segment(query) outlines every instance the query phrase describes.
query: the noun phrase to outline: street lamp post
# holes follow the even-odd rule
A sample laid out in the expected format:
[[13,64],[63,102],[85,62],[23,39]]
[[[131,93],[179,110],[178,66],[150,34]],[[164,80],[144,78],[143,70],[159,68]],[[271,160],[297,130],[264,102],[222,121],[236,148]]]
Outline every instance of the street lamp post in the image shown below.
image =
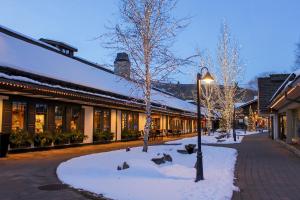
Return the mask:
[[[196,177],[195,182],[197,182],[204,179],[203,172],[203,160],[201,146],[201,103],[201,80],[206,83],[209,84],[214,80],[212,76],[210,74],[207,67],[202,67],[200,71],[201,72],[197,74],[197,98],[198,102],[197,107],[197,124],[198,142],[197,156],[196,167]],[[204,68],[207,71],[204,77],[202,77]]]
[[232,123],[233,129],[233,133],[234,141],[236,141],[236,135],[235,122],[235,106],[234,104],[233,113],[233,125]]

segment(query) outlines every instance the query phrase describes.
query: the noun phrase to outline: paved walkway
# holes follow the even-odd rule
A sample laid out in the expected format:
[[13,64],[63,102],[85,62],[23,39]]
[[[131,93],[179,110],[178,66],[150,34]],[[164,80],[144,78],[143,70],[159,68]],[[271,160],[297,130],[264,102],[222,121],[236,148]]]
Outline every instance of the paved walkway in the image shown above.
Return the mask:
[[[11,154],[8,158],[0,159],[0,200],[40,200],[44,199],[51,200],[73,200],[102,199],[85,192],[79,192],[61,185],[56,176],[56,167],[63,161],[81,155],[118,149],[125,148],[129,146],[139,146],[143,143],[140,141],[134,141],[134,142],[87,146],[67,149],[19,154]],[[236,184],[240,188],[241,192],[234,192],[233,200],[300,200],[300,159],[279,144],[269,139],[266,134],[259,134],[245,137],[242,144],[226,145],[221,146],[237,148],[239,153],[236,169],[236,175],[237,179]]]
[[237,178],[236,185],[240,188],[240,192],[235,192],[233,196],[233,200],[300,200],[300,158],[286,149],[280,144],[268,138],[267,134],[258,134],[245,137],[242,144],[237,145],[238,153],[238,159],[236,169],[236,176]]

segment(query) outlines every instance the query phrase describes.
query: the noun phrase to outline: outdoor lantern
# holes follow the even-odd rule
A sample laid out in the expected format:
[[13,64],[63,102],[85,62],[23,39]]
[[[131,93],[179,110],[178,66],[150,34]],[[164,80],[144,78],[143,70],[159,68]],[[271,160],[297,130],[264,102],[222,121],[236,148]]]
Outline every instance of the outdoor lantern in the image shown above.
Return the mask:
[[213,82],[214,80],[214,79],[209,72],[208,70],[207,72],[201,80],[206,84],[209,84]]

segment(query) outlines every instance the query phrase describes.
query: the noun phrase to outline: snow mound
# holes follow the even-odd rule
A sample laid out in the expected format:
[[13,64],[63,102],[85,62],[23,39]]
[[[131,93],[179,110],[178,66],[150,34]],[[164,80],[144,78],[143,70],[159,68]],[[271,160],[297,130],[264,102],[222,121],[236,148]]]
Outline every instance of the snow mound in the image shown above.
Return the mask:
[[[176,149],[183,149],[184,145],[160,145],[158,146],[150,146],[148,153],[142,152],[142,147],[133,148],[128,152],[121,150],[95,154],[74,158],[65,162],[61,163],[57,169],[57,175],[61,181],[75,188],[89,191],[94,193],[101,194],[109,198],[121,200],[151,200],[155,199],[192,200],[206,199],[217,200],[230,199],[232,195],[233,191],[238,189],[234,186],[234,169],[237,153],[235,149],[216,147],[203,146],[204,180],[196,183],[194,182],[196,171],[194,167],[196,160],[196,154],[179,154]],[[171,154],[174,162],[167,162],[161,165],[156,165],[151,159],[157,157],[161,157],[163,153]],[[128,163],[130,168],[118,171],[116,167],[125,161]]]

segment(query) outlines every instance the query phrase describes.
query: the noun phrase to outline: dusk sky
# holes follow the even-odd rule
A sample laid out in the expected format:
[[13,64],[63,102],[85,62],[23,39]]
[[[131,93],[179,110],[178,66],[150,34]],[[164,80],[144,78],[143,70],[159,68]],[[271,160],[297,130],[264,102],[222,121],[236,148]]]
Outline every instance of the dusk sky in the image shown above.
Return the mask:
[[[220,31],[220,25],[225,18],[231,29],[232,35],[237,39],[241,46],[242,58],[246,65],[246,70],[245,83],[257,74],[268,71],[279,72],[290,71],[295,58],[294,54],[296,43],[300,41],[300,1],[298,0],[225,0],[180,0],[175,15],[179,17],[192,16],[190,24],[186,30],[180,34],[174,48],[176,54],[187,56],[193,54],[196,48],[201,49],[207,49],[214,54],[216,47]],[[106,32],[105,25],[115,24],[118,19],[118,0],[63,0],[0,0],[1,4],[0,9],[0,24],[19,32],[37,39],[42,38],[40,37],[64,41],[71,44],[79,49],[78,56],[100,64],[111,64],[114,59],[114,55],[102,48],[98,41],[92,39]],[[189,74],[176,76],[183,83],[190,83],[192,80]]]

